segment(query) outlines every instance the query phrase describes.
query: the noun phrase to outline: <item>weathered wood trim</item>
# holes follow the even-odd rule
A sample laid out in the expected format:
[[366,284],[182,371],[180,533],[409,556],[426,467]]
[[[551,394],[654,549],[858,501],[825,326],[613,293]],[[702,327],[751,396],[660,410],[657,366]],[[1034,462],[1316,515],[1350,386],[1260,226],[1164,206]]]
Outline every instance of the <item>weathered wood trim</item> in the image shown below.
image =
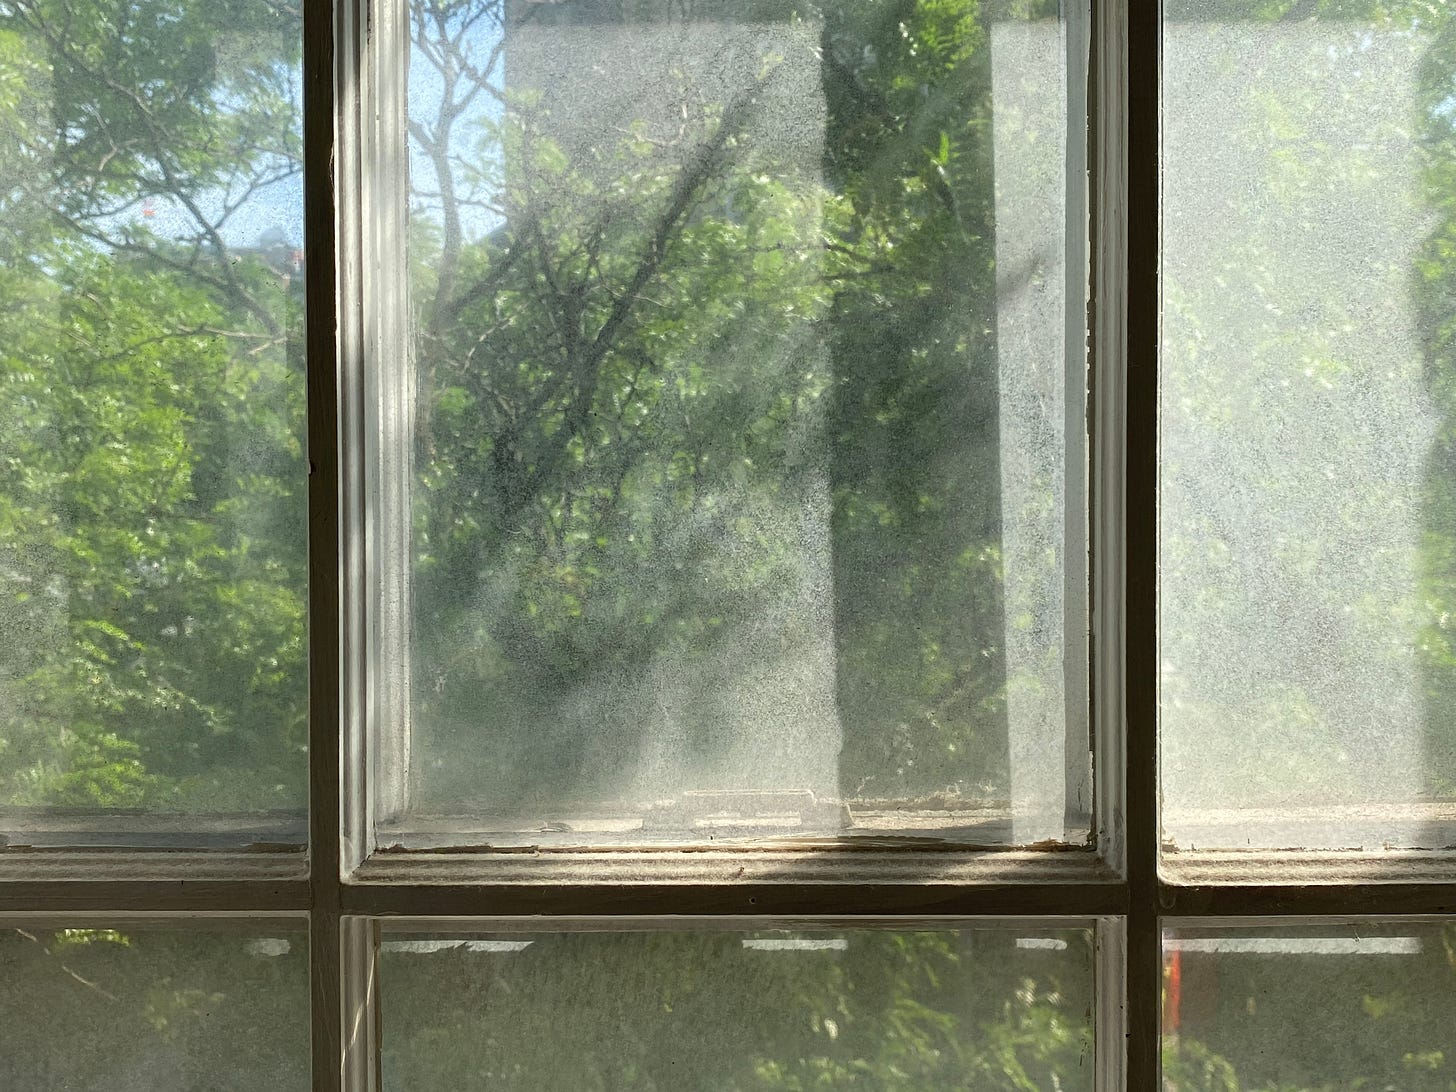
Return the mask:
[[51,849],[10,849],[0,856],[0,897],[12,896],[23,884],[70,882],[77,887],[92,887],[103,891],[108,884],[163,884],[175,882],[230,883],[242,888],[252,885],[304,880],[308,874],[308,856],[299,848],[285,847],[276,851],[141,850],[98,848]]
[[162,917],[170,915],[193,916],[202,913],[256,914],[285,911],[295,913],[307,910],[311,896],[307,880],[250,882],[237,880],[195,879],[189,877],[170,880],[80,882],[66,881],[7,882],[0,885],[0,912],[22,915],[73,913],[93,915],[87,920],[116,913],[144,913]]
[[456,885],[352,887],[344,891],[345,912],[384,917],[456,916],[488,917],[517,915],[710,918],[752,915],[794,917],[832,915],[839,917],[914,916],[982,917],[1061,916],[1095,917],[1122,914],[1126,911],[1125,893],[1119,885],[1024,884],[967,886],[960,884],[883,884],[852,889],[836,883],[806,884],[636,884],[506,885]]
[[343,1087],[351,1092],[380,1092],[381,1015],[377,976],[380,924],[374,919],[344,916],[340,928],[341,1004],[343,1056]]

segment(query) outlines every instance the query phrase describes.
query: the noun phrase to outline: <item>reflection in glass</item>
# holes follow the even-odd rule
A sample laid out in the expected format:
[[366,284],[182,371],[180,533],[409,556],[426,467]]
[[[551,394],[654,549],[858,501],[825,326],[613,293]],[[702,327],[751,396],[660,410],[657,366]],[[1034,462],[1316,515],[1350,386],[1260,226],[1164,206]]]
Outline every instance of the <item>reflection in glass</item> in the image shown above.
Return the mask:
[[1081,837],[1088,803],[1086,747],[1067,749],[1085,703],[1063,669],[1067,616],[1078,639],[1080,519],[1068,516],[1066,413],[1065,327],[1067,187],[1065,34],[1052,6],[1023,21],[917,2],[890,19],[879,5],[523,3],[410,6],[410,135],[413,445],[409,798],[392,841],[465,824],[498,844],[560,831],[571,841],[676,841],[845,831],[971,832],[992,842]]
[[305,774],[303,361],[298,12],[265,0],[230,3],[81,0],[16,0],[0,8],[0,571],[0,839],[17,845],[90,839],[173,842],[192,820],[156,816],[251,813],[233,823],[215,815],[204,824],[224,841],[301,839]]
[[0,924],[0,1087],[29,1092],[195,1092],[206,1089],[270,1089],[301,1092],[311,1087],[307,932],[297,921],[185,923],[185,928],[119,923],[74,925],[63,928],[5,919]]
[[859,1087],[925,1092],[942,1089],[1092,1089],[1092,938],[1089,930],[982,926],[957,930],[815,930],[441,933],[385,932],[380,959],[384,1089],[417,1092],[455,1088],[609,1090],[677,1092]]
[[1456,1082],[1456,1064],[1451,1030],[1456,1024],[1456,926],[1430,923],[1367,923],[1326,927],[1265,925],[1235,928],[1176,930],[1164,935],[1163,1069],[1166,1090],[1232,1092],[1238,1089],[1444,1089]]
[[1451,6],[1339,4],[1340,18],[1274,17],[1281,5],[1185,0],[1168,6],[1164,31],[1163,302],[1161,454],[1162,758],[1165,832],[1179,847],[1449,845],[1456,816],[1456,682],[1450,621],[1456,596],[1456,476],[1451,473],[1453,226],[1456,216],[1450,73],[1456,69]]

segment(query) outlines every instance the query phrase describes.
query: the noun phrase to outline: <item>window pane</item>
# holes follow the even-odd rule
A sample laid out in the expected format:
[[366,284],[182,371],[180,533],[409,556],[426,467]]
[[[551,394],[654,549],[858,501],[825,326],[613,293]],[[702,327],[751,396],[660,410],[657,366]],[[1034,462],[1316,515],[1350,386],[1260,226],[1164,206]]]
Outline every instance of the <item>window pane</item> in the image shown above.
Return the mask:
[[203,924],[190,921],[167,927],[118,923],[60,928],[0,918],[0,1072],[0,1087],[38,1092],[197,1092],[204,1089],[250,1089],[305,1090],[311,1087],[307,931],[296,921]]
[[445,8],[419,1],[410,6],[410,417],[398,459],[411,467],[411,551],[407,697],[384,720],[410,723],[383,842],[664,842],[847,832],[960,835],[994,843],[1084,837],[1089,794],[1081,644],[1085,554],[1080,495],[1081,338],[1067,367],[1067,270],[1081,315],[1081,258],[1068,261],[1068,181],[1066,31],[1051,3],[1021,21],[969,5],[847,3],[549,4],[476,2]]
[[300,839],[305,793],[303,347],[299,87],[300,28],[297,10],[265,0],[235,3],[15,0],[0,7],[0,493],[0,839],[31,845],[55,840],[166,841],[191,820],[157,815],[215,813],[207,827],[273,842]]
[[1456,623],[1456,500],[1451,303],[1456,285],[1456,142],[1452,73],[1456,71],[1451,5],[1340,3],[1341,18],[1275,18],[1282,4],[1178,0],[1164,26],[1162,505],[1162,763],[1166,834],[1181,847],[1446,845],[1456,840]]
[[924,1092],[936,1089],[1092,1089],[1092,947],[1090,930],[983,926],[958,930],[925,931],[856,929],[740,931],[385,933],[381,958],[383,1088],[419,1091],[460,1088],[600,1090],[630,1088],[644,1092],[857,1087]]
[[1232,1092],[1238,1089],[1442,1089],[1456,1083],[1452,1030],[1456,1025],[1456,971],[1449,954],[1456,949],[1456,926],[1449,924],[1362,924],[1333,927],[1262,925],[1247,928],[1187,929],[1165,933],[1163,1036],[1164,1088]]

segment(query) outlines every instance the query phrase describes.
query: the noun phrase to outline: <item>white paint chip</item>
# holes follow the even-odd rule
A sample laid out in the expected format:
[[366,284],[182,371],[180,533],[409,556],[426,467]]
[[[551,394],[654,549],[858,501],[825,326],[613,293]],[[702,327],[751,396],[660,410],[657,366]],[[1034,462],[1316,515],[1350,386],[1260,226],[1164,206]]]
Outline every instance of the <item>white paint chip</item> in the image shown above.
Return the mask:
[[775,939],[745,939],[742,943],[744,949],[766,951],[818,951],[829,950],[840,951],[847,950],[848,942],[846,938],[777,938]]

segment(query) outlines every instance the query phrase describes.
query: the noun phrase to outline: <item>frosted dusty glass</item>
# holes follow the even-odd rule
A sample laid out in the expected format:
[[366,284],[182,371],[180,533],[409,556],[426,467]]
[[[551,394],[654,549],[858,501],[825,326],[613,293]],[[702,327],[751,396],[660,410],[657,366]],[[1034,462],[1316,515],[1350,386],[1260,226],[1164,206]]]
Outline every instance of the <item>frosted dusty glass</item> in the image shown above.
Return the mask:
[[1452,1029],[1456,1024],[1456,975],[1449,954],[1456,942],[1456,925],[1362,923],[1352,926],[1281,926],[1275,923],[1232,929],[1173,930],[1164,936],[1163,1087],[1232,1092],[1236,1089],[1442,1089],[1456,1080],[1456,1057],[1452,1051]]
[[1068,402],[1067,338],[1066,38],[1057,20],[886,31],[869,4],[778,18],[726,1],[690,16],[649,4],[627,17],[588,2],[476,8],[441,26],[414,8],[409,100],[411,183],[412,527],[405,741],[389,740],[392,803],[379,836],[390,844],[667,841],[898,831],[1000,843],[1083,837],[1091,793],[1080,670],[1082,567],[1080,445],[1067,449]]
[[1161,507],[1162,765],[1165,835],[1180,847],[1445,845],[1454,774],[1445,638],[1452,480],[1441,464],[1443,361],[1425,352],[1439,317],[1426,307],[1433,255],[1427,244],[1446,210],[1429,173],[1452,145],[1439,102],[1421,67],[1439,61],[1424,30],[1356,21],[1201,22],[1203,4],[1187,3],[1164,26],[1163,281]]
[[935,1090],[1093,1089],[1091,931],[982,926],[955,931],[798,930],[621,932],[385,933],[380,958],[383,1089],[417,1092],[462,1088],[608,1090],[680,1092],[859,1087]]
[[0,1087],[31,1092],[192,1092],[214,1089],[271,1089],[304,1092],[311,1086],[307,934],[298,922],[280,921],[176,927],[72,923],[64,929],[0,916]]
[[[1080,254],[1067,242],[1082,232],[1078,210],[1067,203],[1068,159],[1077,149],[1067,133],[1066,30],[1044,23],[998,23],[992,26],[992,111],[996,230],[996,296],[1002,583],[1004,599],[1009,793],[1015,812],[1011,839],[1020,843],[1073,836],[1091,809],[1091,771],[1085,748],[1069,742],[1077,725],[1086,726],[1086,677],[1073,659],[1084,646],[1086,578],[1082,463],[1086,455],[1076,423],[1085,412],[1085,368],[1067,363],[1067,314],[1085,293]],[[1082,342],[1080,324],[1072,336],[1074,347]]]
[[266,3],[118,5],[107,0],[16,4],[0,9],[0,393],[0,845],[303,842],[306,771],[304,350],[299,10]]

